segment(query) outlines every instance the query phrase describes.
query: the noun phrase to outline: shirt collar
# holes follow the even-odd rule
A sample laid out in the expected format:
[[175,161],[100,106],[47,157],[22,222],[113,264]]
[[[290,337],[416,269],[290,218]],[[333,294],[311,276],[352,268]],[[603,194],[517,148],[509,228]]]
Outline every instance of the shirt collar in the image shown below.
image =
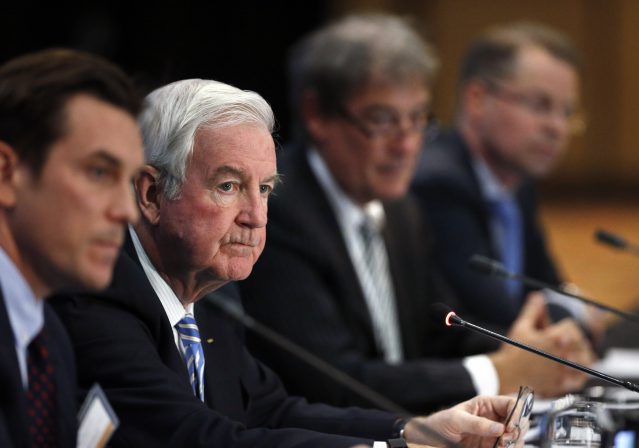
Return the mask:
[[194,307],[192,302],[185,307],[168,284],[162,277],[153,265],[145,251],[136,233],[130,225],[129,230],[131,235],[135,250],[146,275],[154,291],[158,297],[162,305],[172,327],[173,327],[188,313],[194,316]]
[[13,331],[16,345],[19,349],[26,349],[29,344],[42,329],[44,325],[44,302],[42,298],[37,298],[25,279],[17,267],[2,248],[0,248],[0,284],[4,298],[10,323]]
[[362,207],[357,204],[341,189],[332,175],[328,167],[315,148],[311,148],[307,153],[308,161],[311,168],[321,186],[326,193],[341,225],[353,228],[359,228],[367,217],[372,221],[379,232],[383,228],[385,221],[385,213],[381,201],[377,200],[373,200],[369,202]]
[[481,192],[483,197],[490,201],[494,201],[513,200],[513,192],[502,185],[482,158],[472,156],[472,165],[478,179]]

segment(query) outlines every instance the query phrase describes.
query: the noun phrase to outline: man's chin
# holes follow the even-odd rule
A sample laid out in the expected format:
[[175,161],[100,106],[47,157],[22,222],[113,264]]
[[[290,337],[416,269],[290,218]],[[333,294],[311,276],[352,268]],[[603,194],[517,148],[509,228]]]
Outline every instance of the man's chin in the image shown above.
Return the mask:
[[237,263],[230,262],[226,270],[225,280],[230,281],[240,281],[245,279],[252,273],[253,263],[248,261],[243,260]]
[[80,279],[81,287],[87,289],[97,291],[103,290],[107,288],[111,282],[112,276],[112,272],[110,269],[108,273],[93,273],[84,277],[85,278]]
[[381,189],[377,191],[372,199],[376,199],[380,200],[389,201],[398,200],[402,198],[407,195],[408,189],[408,184],[402,184],[400,185],[392,186],[388,188]]

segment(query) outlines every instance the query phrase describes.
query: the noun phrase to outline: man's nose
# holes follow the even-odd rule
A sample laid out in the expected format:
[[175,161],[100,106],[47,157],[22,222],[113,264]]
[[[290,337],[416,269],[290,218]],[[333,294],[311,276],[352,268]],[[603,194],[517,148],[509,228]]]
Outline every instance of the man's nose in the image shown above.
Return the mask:
[[258,192],[256,193],[248,193],[244,196],[238,218],[240,224],[253,228],[258,228],[266,226],[267,220],[267,198]]
[[120,188],[114,189],[112,193],[110,211],[112,218],[122,222],[123,224],[132,223],[130,224],[136,223],[139,218],[139,211],[136,200],[136,196],[132,185],[130,181],[126,180],[126,181],[121,182]]

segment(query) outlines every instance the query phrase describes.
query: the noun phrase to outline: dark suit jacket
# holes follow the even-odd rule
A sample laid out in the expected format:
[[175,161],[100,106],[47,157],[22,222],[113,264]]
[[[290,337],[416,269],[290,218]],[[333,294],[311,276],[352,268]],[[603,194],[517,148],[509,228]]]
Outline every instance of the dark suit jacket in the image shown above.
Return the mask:
[[[95,380],[101,384],[121,421],[112,441],[114,446],[223,447],[289,447],[350,446],[356,443],[370,443],[372,438],[385,439],[390,437],[396,416],[381,412],[356,409],[341,410],[322,405],[310,405],[300,398],[289,397],[274,374],[254,359],[245,349],[242,331],[223,314],[203,300],[196,305],[195,316],[199,326],[206,363],[205,372],[205,404],[195,397],[189,383],[186,367],[175,344],[172,329],[160,302],[147,279],[129,242],[130,254],[122,253],[116,265],[113,283],[104,296],[69,296],[56,298],[53,302],[71,336],[77,355],[79,384],[85,391]],[[368,439],[321,434],[310,430],[364,437]],[[271,428],[306,428],[275,430]]]
[[[456,335],[442,335],[427,318],[430,301],[441,301],[448,292],[430,265],[423,246],[427,233],[420,224],[419,211],[408,199],[385,204],[386,224],[383,236],[389,253],[389,261],[396,297],[405,361],[397,366],[386,363],[376,345],[370,317],[362,290],[335,216],[326,196],[312,173],[305,154],[300,148],[289,148],[279,158],[283,181],[270,200],[266,247],[249,278],[240,284],[244,305],[249,313],[402,406],[416,412],[423,412],[451,402],[463,400],[475,394],[470,377],[458,359],[435,359],[455,356],[462,346]],[[248,342],[251,350],[280,374],[287,388],[312,400],[341,404],[364,403],[360,398],[299,362],[294,361],[277,349],[256,338]]]
[[[472,167],[470,152],[459,133],[452,131],[441,135],[424,150],[412,187],[413,192],[421,204],[425,215],[435,235],[434,244],[435,256],[440,267],[459,299],[472,314],[488,322],[508,327],[515,319],[523,302],[523,295],[530,291],[524,290],[518,302],[507,298],[503,280],[475,272],[468,267],[468,261],[472,255],[477,254],[497,259],[499,255],[490,232],[490,216],[487,202],[482,197],[478,180]],[[524,242],[524,274],[554,285],[559,285],[560,279],[546,248],[542,231],[538,222],[537,206],[533,185],[526,183],[515,193],[522,213]],[[557,318],[565,316],[566,312],[555,311]]]
[[[26,409],[26,393],[22,383],[15,346],[15,340],[8,316],[4,300],[0,290],[0,447],[27,447],[29,442],[27,430]],[[49,334],[49,349],[56,374],[58,430],[60,447],[75,447],[77,431],[76,383],[74,359],[70,342],[62,325],[48,305],[44,304],[44,324]]]

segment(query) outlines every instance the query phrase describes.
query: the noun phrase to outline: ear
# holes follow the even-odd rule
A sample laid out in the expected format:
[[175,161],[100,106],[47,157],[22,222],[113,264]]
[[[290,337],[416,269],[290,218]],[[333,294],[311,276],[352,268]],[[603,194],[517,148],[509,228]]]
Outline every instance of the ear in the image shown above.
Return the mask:
[[471,80],[466,83],[462,89],[461,102],[462,100],[462,109],[467,117],[472,120],[483,114],[486,106],[485,100],[489,93],[487,84],[480,80]]
[[158,185],[159,174],[159,170],[154,167],[149,165],[145,165],[136,177],[134,181],[134,186],[140,211],[144,219],[151,225],[155,225],[159,222],[161,205],[161,196]]
[[303,92],[300,102],[300,109],[305,127],[313,141],[319,143],[323,142],[328,131],[326,124],[327,120],[321,113],[319,105],[319,100],[315,92]]
[[0,141],[0,207],[5,208],[11,207],[15,204],[16,198],[16,181],[19,174],[18,171],[19,159],[16,153],[12,147],[3,141]]

